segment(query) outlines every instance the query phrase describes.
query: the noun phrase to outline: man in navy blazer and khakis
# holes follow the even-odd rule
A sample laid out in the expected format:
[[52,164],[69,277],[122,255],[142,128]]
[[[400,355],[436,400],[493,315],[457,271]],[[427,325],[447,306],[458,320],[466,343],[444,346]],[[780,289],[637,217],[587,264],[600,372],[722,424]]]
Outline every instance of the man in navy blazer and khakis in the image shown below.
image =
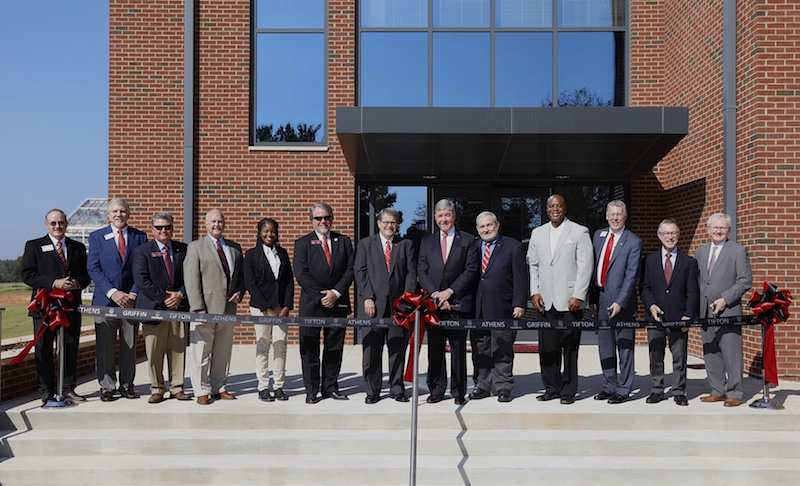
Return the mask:
[[[146,233],[127,225],[130,209],[128,202],[121,198],[114,198],[109,202],[108,209],[109,226],[90,233],[87,266],[88,272],[94,283],[93,305],[98,306],[129,308],[134,307],[137,297],[137,289],[133,278],[132,265],[132,255],[135,249],[147,241]],[[135,350],[139,332],[139,323],[120,317],[96,317],[95,321],[96,343],[96,370],[102,402],[114,401],[116,392],[129,399],[140,398],[134,389],[135,367],[136,363]],[[117,390],[117,371],[116,346],[117,336],[119,336],[119,387]]]

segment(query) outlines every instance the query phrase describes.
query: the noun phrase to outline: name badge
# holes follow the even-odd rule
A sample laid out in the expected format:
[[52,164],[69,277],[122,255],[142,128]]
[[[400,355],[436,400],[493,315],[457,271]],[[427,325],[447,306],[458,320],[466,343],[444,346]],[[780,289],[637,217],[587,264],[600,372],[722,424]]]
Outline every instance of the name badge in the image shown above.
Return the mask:
[[312,240],[311,243],[313,245],[321,245],[322,243],[322,241],[320,240]]
[[601,237],[606,237],[608,233],[608,231],[601,231],[600,236]]
[[151,255],[154,258],[162,258],[162,252],[152,252]]
[[52,244],[42,245],[41,250],[43,252],[49,252],[54,251],[54,247]]
[[104,235],[104,239],[107,240],[115,239],[114,238],[114,233],[108,233]]

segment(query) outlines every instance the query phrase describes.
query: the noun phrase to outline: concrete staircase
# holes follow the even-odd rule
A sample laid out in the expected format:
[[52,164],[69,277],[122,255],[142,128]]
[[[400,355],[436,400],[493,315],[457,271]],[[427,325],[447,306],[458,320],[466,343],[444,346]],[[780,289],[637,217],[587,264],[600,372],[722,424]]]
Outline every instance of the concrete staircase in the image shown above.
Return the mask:
[[[147,385],[136,386],[143,399],[102,403],[96,395],[74,408],[54,411],[40,409],[37,400],[3,404],[0,416],[0,484],[21,485],[66,482],[78,484],[409,484],[411,406],[386,398],[376,405],[365,405],[361,383],[359,346],[348,351],[343,367],[342,388],[352,399],[346,402],[327,400],[315,405],[305,405],[299,376],[292,376],[289,402],[261,403],[257,398],[252,368],[253,347],[243,345],[235,350],[230,388],[240,396],[236,401],[218,401],[207,407],[171,400],[155,405],[146,404]],[[616,406],[592,400],[600,379],[595,350],[585,345],[580,394],[575,404],[568,406],[534,400],[541,387],[535,355],[517,355],[515,400],[501,405],[493,397],[457,407],[450,401],[427,405],[422,394],[419,415],[417,484],[722,484],[730,482],[795,484],[800,474],[800,384],[785,382],[776,397],[786,402],[786,411],[763,411],[744,406],[731,409],[697,400],[704,391],[704,371],[690,370],[690,407],[678,407],[670,400],[654,405],[646,404],[648,376],[637,376],[637,400]],[[747,397],[758,396],[760,381],[747,378]],[[290,347],[290,370],[300,370],[296,350]],[[92,393],[94,381],[78,387],[82,393]],[[646,349],[638,349],[637,354],[645,353],[637,368],[647,367]]]

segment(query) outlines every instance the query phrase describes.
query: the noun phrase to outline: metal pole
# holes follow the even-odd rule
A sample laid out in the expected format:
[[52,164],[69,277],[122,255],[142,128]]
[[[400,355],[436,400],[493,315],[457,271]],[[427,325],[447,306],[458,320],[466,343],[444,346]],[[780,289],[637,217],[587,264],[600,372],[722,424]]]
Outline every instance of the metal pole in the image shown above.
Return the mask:
[[750,405],[750,407],[755,408],[779,410],[784,409],[783,404],[776,400],[770,398],[770,392],[769,383],[767,382],[764,370],[764,345],[766,338],[766,326],[762,325],[761,329],[762,345],[762,371],[763,395],[761,399],[754,400]]
[[418,371],[419,367],[420,327],[420,323],[421,313],[418,307],[415,311],[414,328],[413,335],[414,333],[413,351],[412,384],[413,388],[412,395],[412,412],[411,435],[410,471],[409,484],[412,486],[416,486],[416,469],[417,447],[418,409],[419,391],[418,387],[419,375]]
[[59,372],[57,384],[58,389],[56,397],[56,401],[64,401],[63,394],[64,370],[65,357],[64,346],[64,327],[60,325],[59,330],[57,347],[59,362]]

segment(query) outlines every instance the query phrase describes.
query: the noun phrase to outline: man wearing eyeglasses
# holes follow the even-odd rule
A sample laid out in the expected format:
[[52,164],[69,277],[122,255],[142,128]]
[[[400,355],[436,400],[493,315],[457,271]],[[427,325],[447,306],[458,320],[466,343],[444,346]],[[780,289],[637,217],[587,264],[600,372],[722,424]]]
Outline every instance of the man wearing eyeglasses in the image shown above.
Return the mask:
[[[355,257],[355,279],[358,291],[358,316],[366,318],[391,318],[394,301],[405,292],[414,292],[416,288],[416,258],[411,240],[401,240],[397,233],[400,215],[394,208],[384,208],[378,213],[377,220],[379,233],[365,238],[359,242]],[[373,404],[380,400],[382,373],[383,347],[385,342],[389,353],[389,397],[400,402],[407,402],[403,380],[405,352],[410,336],[409,330],[391,323],[389,328],[366,328],[363,337],[363,370],[367,396],[364,403]]]
[[[108,204],[108,226],[90,233],[87,266],[88,272],[94,283],[93,305],[108,307],[133,308],[137,297],[137,290],[133,278],[131,257],[134,250],[148,240],[145,233],[127,225],[131,209],[126,200],[121,198],[114,198]],[[96,371],[101,393],[101,401],[106,402],[115,400],[115,392],[128,399],[140,398],[134,389],[135,368],[136,362],[135,351],[139,330],[139,323],[123,318],[96,317],[95,321],[96,343]],[[116,344],[119,334],[119,387],[117,390],[117,373]]]
[[[83,244],[65,236],[68,223],[66,214],[59,209],[52,209],[47,213],[45,222],[48,234],[41,238],[31,240],[26,243],[21,265],[21,274],[23,281],[33,289],[32,298],[41,288],[49,292],[55,289],[61,289],[71,294],[72,300],[61,299],[62,306],[74,309],[81,304],[80,290],[89,285],[90,279],[86,269],[86,250]],[[67,400],[82,401],[86,399],[75,392],[77,359],[80,336],[81,314],[76,310],[67,314],[70,325],[64,329],[64,378],[61,390],[56,390],[55,367],[53,356],[53,343],[57,333],[47,328],[35,345],[35,358],[40,394],[44,405],[58,393]],[[33,330],[34,336],[39,332],[43,317],[42,313],[30,311],[29,315],[33,318]]]
[[[133,255],[133,275],[139,294],[136,304],[137,308],[158,310],[189,311],[183,277],[183,264],[188,246],[181,242],[172,240],[174,228],[172,214],[160,211],[151,218],[153,240],[138,247]],[[167,390],[163,375],[163,363],[166,354],[170,381],[169,391],[172,397],[178,400],[192,400],[184,390],[185,353],[186,345],[186,327],[184,322],[163,320],[142,323],[151,387],[151,396],[148,403],[161,403]]]
[[[300,317],[346,317],[351,311],[349,289],[354,277],[354,253],[350,238],[331,230],[334,217],[332,207],[322,201],[311,207],[310,216],[313,231],[295,241],[293,268],[295,277],[301,288],[299,311]],[[306,392],[306,403],[313,404],[320,400],[318,395],[321,391],[323,398],[332,398],[336,400],[348,400],[339,390],[338,377],[341,367],[346,328],[302,326],[300,330],[300,350],[304,384]],[[320,362],[320,334],[322,330],[324,348]]]

